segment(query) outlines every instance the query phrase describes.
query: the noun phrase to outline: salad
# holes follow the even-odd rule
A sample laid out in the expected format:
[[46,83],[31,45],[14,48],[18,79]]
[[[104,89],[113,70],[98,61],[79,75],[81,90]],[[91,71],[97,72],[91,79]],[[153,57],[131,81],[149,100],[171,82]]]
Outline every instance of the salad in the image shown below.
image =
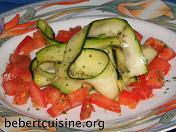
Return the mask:
[[[135,109],[137,105],[140,101],[152,98],[153,89],[160,89],[164,84],[164,76],[167,75],[171,67],[168,61],[175,57],[175,51],[162,41],[152,37],[148,38],[143,45],[141,43],[143,36],[131,27],[126,20],[118,18],[107,18],[94,21],[83,27],[79,26],[73,27],[68,30],[59,30],[56,36],[54,32],[47,22],[41,19],[37,21],[37,31],[33,32],[33,36],[26,36],[16,48],[9,58],[9,62],[3,75],[2,74],[3,80],[2,85],[5,92],[8,96],[13,96],[13,104],[18,105],[25,105],[30,97],[34,108],[47,108],[48,114],[52,117],[56,117],[73,108],[81,105],[80,119],[83,120],[91,117],[91,113],[96,111],[93,106],[96,105],[104,109],[118,113],[121,113],[121,105],[127,106],[131,109]],[[31,57],[31,53],[36,49],[38,50],[34,58]]]

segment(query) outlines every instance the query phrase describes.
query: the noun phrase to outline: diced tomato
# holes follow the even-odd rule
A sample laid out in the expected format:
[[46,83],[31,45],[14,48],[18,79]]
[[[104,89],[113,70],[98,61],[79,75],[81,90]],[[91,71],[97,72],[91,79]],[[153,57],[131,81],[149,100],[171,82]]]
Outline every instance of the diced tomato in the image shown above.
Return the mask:
[[73,28],[71,28],[69,29],[72,35],[73,35],[80,31],[82,27],[81,26],[77,26]]
[[138,95],[139,100],[142,100],[150,98],[152,95],[152,89],[150,87],[146,86],[142,87],[136,87],[131,91],[135,94]]
[[138,78],[136,82],[133,82],[127,85],[130,87],[145,87],[147,83],[146,79],[147,75],[148,74],[146,74],[138,76]]
[[70,28],[69,31],[65,30],[61,30],[59,31],[57,37],[56,35],[56,40],[58,40],[60,42],[67,43],[73,35],[77,33],[77,32],[81,30],[81,26],[77,26],[74,28]]
[[40,32],[41,31],[37,31],[33,33],[33,37],[35,42],[35,47],[37,48],[41,48],[45,46],[45,42]]
[[72,35],[70,32],[71,31],[61,30],[58,32],[58,36],[57,34],[56,39],[57,40],[60,42],[67,43],[70,39]]
[[17,88],[16,87],[16,91],[14,97],[14,101],[13,99],[14,104],[18,105],[22,105],[26,104],[30,96],[30,89],[29,91],[30,87],[30,83],[29,82],[21,81],[20,82]]
[[34,50],[35,48],[35,42],[33,38],[29,36],[26,36],[20,43],[17,47],[14,53],[14,54],[19,55],[25,55],[29,56],[30,52]]
[[167,61],[171,60],[174,56],[175,58],[175,53],[173,49],[168,47],[165,47],[161,52],[160,51],[158,55],[159,57],[160,58],[161,58]]
[[82,88],[72,93],[67,95],[67,97],[71,105],[71,107],[75,107],[82,104],[83,101],[85,100],[89,93],[88,89],[85,87]]
[[138,81],[144,83],[145,83],[147,74],[143,74],[143,75],[138,76]]
[[20,65],[15,64],[17,63],[9,63],[11,64],[7,64],[6,70],[3,74],[3,79],[4,81],[13,80],[13,79],[17,78],[18,74],[21,72],[22,68],[22,66]]
[[20,65],[24,68],[26,68],[30,66],[30,64],[31,60],[29,56],[23,55],[21,55],[11,54],[9,59],[10,63],[14,63],[14,62],[18,65]]
[[149,71],[149,72],[146,79],[147,79],[147,85],[151,87],[152,88],[161,88],[162,87],[164,83],[164,79],[163,74],[159,71],[154,69],[154,70]]
[[104,96],[97,93],[93,93],[95,94],[91,94],[90,97],[90,102],[97,105],[98,106],[105,109],[115,112],[119,113],[121,110],[120,111],[120,106],[118,102],[115,101]]
[[[22,71],[22,69],[29,69],[29,66],[31,61],[29,57],[25,56],[11,54],[10,57],[10,62],[11,63],[7,64],[6,70],[3,75],[3,80],[7,80],[6,81],[14,79],[18,76],[19,76],[19,75]],[[26,73],[27,72],[23,73],[26,74]],[[29,73],[28,75],[30,75]]]
[[141,42],[143,38],[142,34],[141,34],[137,31],[135,29],[135,34],[139,42]]
[[46,107],[46,103],[45,98],[43,95],[42,91],[38,85],[36,84],[34,83],[36,82],[32,82],[30,85],[30,92],[33,105],[33,106],[38,108],[39,106],[39,108],[42,107]]
[[51,86],[47,86],[46,88],[42,89],[42,91],[44,94],[45,99],[48,105],[49,104],[53,104],[57,101],[56,100],[60,98],[61,94],[61,92],[57,89]]
[[124,105],[130,107],[128,108],[134,109],[138,103],[140,99],[140,96],[132,92],[130,92],[125,90],[121,92],[119,96],[118,101],[120,104],[120,105]]
[[22,79],[27,82],[31,82],[32,80],[32,75],[29,69],[30,68],[22,68],[21,72],[18,74],[18,78]]
[[95,112],[95,110],[92,104],[91,104],[89,99],[85,99],[82,104],[80,115],[80,120],[84,120],[88,118],[90,118],[92,112]]
[[162,49],[163,51],[163,49],[166,45],[164,42],[158,39],[151,37],[149,38],[145,41],[144,46],[151,47],[152,47],[158,51],[159,53]]
[[149,63],[148,68],[148,70],[151,71],[153,70],[158,71],[163,74],[166,75],[169,71],[171,67],[171,65],[166,61],[158,57],[156,57]]
[[68,110],[69,110],[71,106],[70,105],[70,104],[68,100],[65,96],[66,95],[60,95],[62,96],[58,99],[56,101],[47,111],[52,117],[56,117]]
[[16,79],[12,80],[4,81],[3,79],[2,85],[4,90],[7,95],[11,96],[15,95],[16,90],[19,84],[19,81]]

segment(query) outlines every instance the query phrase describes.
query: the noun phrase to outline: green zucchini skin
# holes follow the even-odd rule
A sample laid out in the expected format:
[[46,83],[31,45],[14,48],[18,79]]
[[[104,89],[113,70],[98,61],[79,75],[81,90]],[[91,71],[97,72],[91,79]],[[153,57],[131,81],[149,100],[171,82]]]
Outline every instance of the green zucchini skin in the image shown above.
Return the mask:
[[29,67],[31,72],[33,72],[36,68],[37,70],[38,64],[38,62],[36,58],[35,58],[31,61],[30,66],[31,67]]
[[[46,86],[52,83],[53,78],[54,80],[55,74],[53,73],[49,73],[51,72],[47,71],[47,69],[51,70],[51,64],[52,66],[56,65],[52,63],[54,62],[49,62],[39,63],[36,58],[34,58],[31,63],[30,66],[30,70],[32,74],[32,78],[36,83],[37,85],[42,86],[40,87]],[[53,70],[56,67],[52,67]]]
[[48,46],[40,50],[36,53],[36,58],[39,63],[45,62],[47,61],[60,62],[64,59],[63,58],[65,52],[66,46],[64,45],[50,45],[52,46]]
[[48,45],[63,44],[61,43],[56,40],[55,39],[55,34],[53,30],[47,22],[41,19],[40,18],[37,22],[37,27],[42,34],[43,37],[46,42],[47,46]]
[[[107,52],[112,51],[112,47],[121,48],[125,59],[125,64],[122,66],[125,66],[127,70],[125,72],[129,78],[143,74],[147,72],[146,62],[141,50],[140,44],[136,38],[135,34],[128,22],[122,19],[116,18],[106,18],[108,19],[97,20],[92,22],[77,33],[70,39],[67,45],[60,44],[52,46],[47,47],[41,50],[37,54],[37,60],[39,64],[43,62],[50,61],[58,62],[59,64],[56,70],[55,77],[51,77],[46,74],[46,75],[42,72],[45,77],[51,80],[47,83],[50,83],[59,89],[66,94],[73,92],[81,88],[84,83],[88,83],[92,85],[95,89],[97,91],[109,98],[113,99],[119,95],[119,89],[117,83],[118,78],[118,74],[116,74],[116,70],[115,66],[119,62],[115,62],[113,57],[113,53],[104,53]],[[91,63],[83,59],[90,51],[96,55],[97,61],[106,62],[98,67],[97,62],[93,59],[92,63],[98,70],[86,68],[86,75],[80,75],[84,72],[83,65],[85,63],[87,67],[90,67]],[[49,26],[45,24],[44,28],[40,28],[43,32],[46,28],[49,32],[45,34],[45,37],[52,39],[52,32]],[[107,36],[102,38],[97,38],[100,36]],[[120,73],[124,72],[122,69]],[[118,56],[115,57],[118,58]]]
[[75,79],[88,79],[93,78],[97,76],[103,72],[106,67],[107,66],[109,62],[109,58],[107,53],[103,51],[98,49],[88,48],[84,48],[79,56],[69,67],[67,73],[68,74],[70,78]]
[[[67,44],[63,44],[61,45],[54,45],[48,46],[40,50],[36,53],[36,57],[40,64],[41,63],[46,61],[50,61],[61,62],[63,59]],[[114,46],[118,47],[120,46],[120,42],[118,37],[112,37],[110,38],[92,38],[86,39],[85,43],[84,48],[91,48],[98,49],[102,49],[106,48],[110,46]]]
[[118,87],[117,80],[118,77],[117,76],[115,68],[113,65],[113,64],[110,60],[107,66],[104,71],[94,78],[89,79],[85,80],[86,82],[87,83],[88,83],[94,87],[94,89],[103,95],[109,98],[114,99],[117,97],[120,91]]
[[82,84],[82,82],[81,81],[70,78],[70,76],[68,74],[68,70],[71,64],[75,62],[75,61],[79,56],[81,53],[85,43],[86,37],[89,31],[90,27],[90,26],[86,27],[85,27],[71,38],[67,45],[64,56],[64,61],[61,62],[56,73],[56,77],[54,81],[53,80],[53,85],[60,89],[63,92],[67,94],[77,90],[81,88]]
[[128,74],[129,73],[126,62],[126,59],[122,49],[120,48],[114,48],[115,53],[116,57],[116,61],[115,59],[117,66],[116,64],[116,68],[117,68],[119,73],[121,77],[125,77],[123,76],[129,77]]
[[38,86],[39,85],[41,87],[48,86],[46,85],[52,84],[52,80],[55,78],[55,74],[47,72],[43,70],[38,68],[37,70],[33,72],[34,76],[34,80]]
[[147,69],[146,61],[142,53],[140,45],[132,28],[128,23],[127,21],[122,19],[116,18],[105,18],[107,19],[103,19],[95,21],[94,21],[89,33],[89,37],[97,37],[102,34],[104,34],[108,37],[119,36],[121,41],[121,47],[124,53],[126,60],[127,67],[129,71],[128,76],[131,77],[141,75],[149,71]]

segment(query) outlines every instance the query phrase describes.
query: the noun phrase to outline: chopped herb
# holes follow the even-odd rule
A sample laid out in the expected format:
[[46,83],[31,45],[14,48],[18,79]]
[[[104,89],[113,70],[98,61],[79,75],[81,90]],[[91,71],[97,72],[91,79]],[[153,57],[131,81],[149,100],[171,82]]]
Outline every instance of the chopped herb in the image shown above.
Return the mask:
[[166,90],[169,90],[169,88],[166,88]]
[[169,80],[165,80],[165,82],[172,82]]
[[167,91],[163,92],[164,94],[168,92],[165,92]]
[[65,112],[64,110],[63,114],[67,114],[66,110]]
[[176,79],[176,77],[172,77],[172,79]]
[[92,57],[91,53],[89,56],[90,57]]
[[68,84],[65,85],[68,86]]

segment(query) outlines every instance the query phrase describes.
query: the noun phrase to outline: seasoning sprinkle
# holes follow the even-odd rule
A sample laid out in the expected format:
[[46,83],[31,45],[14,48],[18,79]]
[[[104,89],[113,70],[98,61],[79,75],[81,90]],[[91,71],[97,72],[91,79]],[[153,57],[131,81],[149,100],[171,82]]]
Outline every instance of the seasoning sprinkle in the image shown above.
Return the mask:
[[176,77],[172,77],[172,79],[176,79]]

